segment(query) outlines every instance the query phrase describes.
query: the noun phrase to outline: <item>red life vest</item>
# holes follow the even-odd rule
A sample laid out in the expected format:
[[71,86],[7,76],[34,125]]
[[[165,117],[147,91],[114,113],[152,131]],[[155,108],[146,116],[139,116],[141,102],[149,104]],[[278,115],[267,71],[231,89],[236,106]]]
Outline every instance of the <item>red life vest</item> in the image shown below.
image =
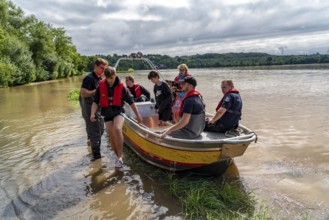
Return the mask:
[[[178,84],[177,89],[181,89],[181,86],[179,81],[179,77],[178,74],[175,78],[175,80]],[[186,76],[185,74],[184,78],[192,75],[188,73],[186,73]]]
[[200,94],[201,93],[196,90],[191,90],[193,91],[188,92],[183,99],[180,106],[179,116],[182,116],[183,114],[182,109],[185,101],[188,97],[195,96],[199,96]]
[[[136,97],[134,98],[137,98],[141,96],[142,95],[141,86],[138,84],[134,83],[133,85],[133,89],[134,87]],[[130,92],[130,88],[127,86],[129,92]]]
[[[109,98],[108,91],[108,87],[106,81],[106,79],[102,79],[99,84],[100,98],[100,107],[105,107],[105,108],[109,107],[109,101],[108,96]],[[116,85],[114,88],[114,93],[112,101],[112,106],[117,106],[121,107],[122,105],[122,95],[124,84],[120,81],[119,85]]]
[[236,89],[234,88],[232,89],[225,94],[220,101],[216,108],[216,112],[217,112],[219,108],[220,108],[225,97],[230,93],[238,93],[240,92]]

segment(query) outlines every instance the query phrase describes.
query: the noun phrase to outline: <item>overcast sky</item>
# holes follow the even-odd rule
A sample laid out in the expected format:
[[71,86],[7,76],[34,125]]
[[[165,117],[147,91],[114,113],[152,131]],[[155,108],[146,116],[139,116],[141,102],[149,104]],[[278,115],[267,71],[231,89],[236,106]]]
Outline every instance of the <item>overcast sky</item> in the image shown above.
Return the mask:
[[51,24],[55,27],[64,27],[68,35],[72,37],[73,42],[77,47],[78,52],[84,55],[102,54],[106,55],[116,53],[120,55],[140,51],[146,54],[154,53],[158,54],[179,55],[203,54],[213,52],[217,53],[236,52],[263,52],[273,54],[296,54],[329,53],[329,0],[190,0],[79,0],[13,0],[14,4],[22,8],[27,15],[33,14],[39,19]]

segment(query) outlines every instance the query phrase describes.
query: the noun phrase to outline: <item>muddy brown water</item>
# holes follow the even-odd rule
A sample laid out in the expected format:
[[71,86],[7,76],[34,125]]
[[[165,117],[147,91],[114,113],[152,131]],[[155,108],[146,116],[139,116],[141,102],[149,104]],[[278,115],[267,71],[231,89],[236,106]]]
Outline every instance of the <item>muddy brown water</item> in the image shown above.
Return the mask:
[[[71,90],[80,87],[82,77],[74,77],[68,79],[33,85],[29,85],[12,88],[0,89],[0,219],[159,219],[181,219],[179,202],[170,196],[169,189],[139,170],[126,166],[120,172],[114,169],[114,153],[107,147],[106,136],[103,137],[102,152],[104,156],[101,160],[91,163],[86,141],[84,124],[79,107],[76,103],[68,101],[66,97]],[[198,79],[197,89],[202,93],[206,102],[208,112],[213,112],[221,96],[220,87],[221,80],[229,78],[234,80],[236,88],[240,90],[243,101],[243,110],[242,123],[255,131],[258,135],[258,142],[251,144],[243,156],[234,160],[240,174],[240,178],[247,189],[252,190],[260,203],[272,208],[282,216],[289,219],[297,218],[301,213],[305,213],[312,219],[329,219],[329,68],[300,68],[288,69],[191,69],[191,73]],[[152,91],[152,85],[146,78],[146,70],[133,73],[137,81]],[[173,79],[177,70],[166,70],[161,73],[167,79]]]

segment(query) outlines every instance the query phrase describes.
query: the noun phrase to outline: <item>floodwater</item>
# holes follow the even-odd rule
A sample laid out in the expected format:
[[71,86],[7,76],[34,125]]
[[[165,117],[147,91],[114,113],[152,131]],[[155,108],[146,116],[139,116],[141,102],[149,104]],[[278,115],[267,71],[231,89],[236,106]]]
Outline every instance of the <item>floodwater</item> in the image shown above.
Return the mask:
[[[0,219],[180,219],[182,215],[178,202],[170,194],[168,188],[132,166],[126,166],[121,170],[114,170],[114,154],[107,145],[106,136],[102,142],[102,159],[91,163],[87,144],[84,124],[78,104],[67,100],[66,96],[72,89],[80,87],[82,77],[74,77],[69,79],[12,88],[0,89]],[[191,73],[197,78],[199,84],[197,88],[203,95],[207,105],[207,112],[213,112],[221,96],[220,87],[221,80],[229,78],[234,80],[236,88],[240,90],[244,105],[243,110],[242,123],[255,131],[258,135],[258,142],[251,144],[243,156],[235,159],[235,163],[239,171],[242,182],[247,190],[252,190],[260,203],[271,208],[285,218],[294,219],[303,214],[311,219],[329,219],[329,213],[329,68],[313,69],[300,67],[291,69],[191,69]],[[147,80],[146,71],[134,73],[136,80],[152,91],[152,84]],[[173,79],[177,70],[166,70],[161,73],[167,79]]]

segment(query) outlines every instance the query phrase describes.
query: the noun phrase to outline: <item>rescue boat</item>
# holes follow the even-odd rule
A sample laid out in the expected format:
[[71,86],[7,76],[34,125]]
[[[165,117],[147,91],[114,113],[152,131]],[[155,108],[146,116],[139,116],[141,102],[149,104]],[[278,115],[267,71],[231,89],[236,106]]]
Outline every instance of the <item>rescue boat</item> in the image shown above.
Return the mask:
[[[148,163],[160,168],[175,172],[184,171],[195,172],[201,174],[222,174],[231,163],[233,158],[243,155],[249,145],[257,140],[257,135],[250,129],[240,124],[237,130],[240,131],[233,136],[227,137],[224,133],[204,132],[197,139],[191,139],[175,138],[168,135],[164,138],[160,138],[161,132],[168,127],[158,126],[158,117],[155,111],[155,103],[149,101],[135,103],[143,119],[143,124],[138,124],[135,115],[128,105],[125,106],[126,113],[124,116],[124,123],[123,127],[124,143],[142,159]],[[115,67],[117,68],[121,60],[140,60],[148,64],[153,69],[157,69],[155,65],[147,58],[140,56],[126,57],[121,58],[116,62]]]

